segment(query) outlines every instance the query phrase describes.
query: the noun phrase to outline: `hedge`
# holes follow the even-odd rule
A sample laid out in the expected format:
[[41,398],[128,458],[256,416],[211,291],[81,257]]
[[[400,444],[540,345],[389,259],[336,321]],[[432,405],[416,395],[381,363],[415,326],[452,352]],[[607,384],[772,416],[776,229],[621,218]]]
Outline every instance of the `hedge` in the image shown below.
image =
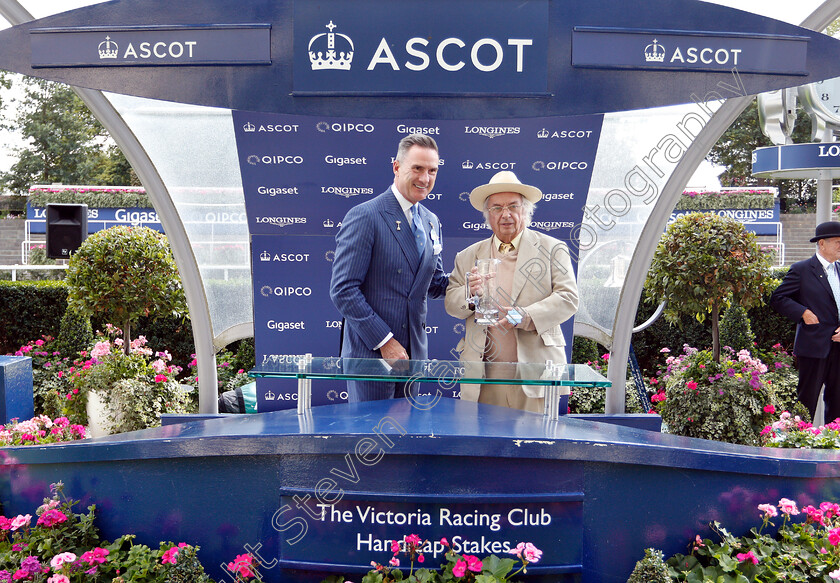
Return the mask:
[[[57,336],[61,320],[67,305],[67,288],[63,281],[40,281],[6,282],[0,281],[0,354],[12,353],[22,345],[43,335]],[[647,375],[651,375],[664,360],[660,351],[664,346],[678,352],[684,343],[698,348],[711,345],[710,323],[700,323],[688,316],[682,319],[682,328],[670,325],[662,318],[645,330],[633,336],[633,347],[640,365]],[[138,333],[146,336],[152,348],[170,350],[179,366],[185,366],[194,350],[191,325],[188,319],[164,318],[157,321],[141,319],[137,327]],[[792,350],[795,329],[791,321],[769,308],[769,291],[764,304],[747,312],[757,344],[765,349],[780,342],[787,350]],[[602,351],[585,339],[576,339],[571,358],[572,362],[584,362],[595,359]],[[636,321],[637,325],[647,320],[657,307],[643,302],[639,305]],[[787,272],[787,268],[777,268],[772,275],[780,281]],[[93,322],[94,328],[102,329],[104,322]]]

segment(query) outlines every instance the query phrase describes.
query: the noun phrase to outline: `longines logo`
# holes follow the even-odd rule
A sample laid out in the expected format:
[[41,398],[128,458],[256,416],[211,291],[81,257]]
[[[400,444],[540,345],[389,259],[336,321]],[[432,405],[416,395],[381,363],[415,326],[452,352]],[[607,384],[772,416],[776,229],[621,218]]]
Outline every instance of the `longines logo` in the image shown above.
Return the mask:
[[256,216],[256,224],[271,224],[282,227],[292,224],[304,224],[308,221],[306,217],[278,217]]
[[316,35],[309,40],[308,51],[312,70],[350,70],[355,50],[352,40],[349,36],[333,32],[337,26],[331,21],[325,26],[330,32]]
[[374,188],[370,187],[359,187],[337,186],[321,186],[321,193],[326,194],[332,194],[348,198],[352,196],[363,195],[370,195],[374,194]]
[[260,255],[260,262],[309,262],[309,253],[271,253],[265,250]]
[[515,162],[474,162],[470,160],[465,160],[461,166],[463,170],[510,170],[514,169],[517,163]]
[[263,155],[251,154],[246,159],[247,163],[255,166],[260,164],[273,165],[282,165],[280,164],[296,165],[303,164],[304,158],[299,155]]
[[588,167],[588,162],[584,161],[551,161],[547,162],[541,161],[536,161],[532,163],[532,168],[534,171],[549,170],[586,170]]
[[546,231],[550,231],[555,230],[562,228],[570,228],[574,227],[574,223],[566,221],[567,222],[532,222],[531,227],[539,229]]
[[471,134],[483,136],[491,139],[499,136],[510,135],[516,135],[520,133],[521,129],[520,127],[491,127],[469,126],[465,126],[465,134]]
[[299,128],[299,124],[262,124],[257,126],[250,122],[243,125],[243,131],[247,133],[259,132],[280,133],[297,133]]
[[540,139],[566,139],[589,138],[592,136],[593,130],[557,130],[550,132],[544,128],[537,132],[537,137]]
[[330,132],[343,133],[373,133],[375,130],[375,125],[368,123],[351,123],[347,122],[343,123],[336,122],[332,123],[323,121],[316,124],[316,129],[322,133]]

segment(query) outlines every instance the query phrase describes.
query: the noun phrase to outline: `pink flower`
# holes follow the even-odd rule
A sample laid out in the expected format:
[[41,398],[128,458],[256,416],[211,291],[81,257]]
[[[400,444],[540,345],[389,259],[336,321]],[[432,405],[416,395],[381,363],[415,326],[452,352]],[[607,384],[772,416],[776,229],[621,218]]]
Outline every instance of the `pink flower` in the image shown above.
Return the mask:
[[48,509],[38,519],[36,525],[48,528],[67,521],[67,516],[62,512],[56,509]]
[[159,374],[154,377],[154,382],[159,383],[166,382],[168,379],[165,375],[161,374]]
[[392,557],[389,562],[390,565],[394,567],[398,567],[400,565],[400,561],[398,558],[394,557]]
[[774,517],[778,515],[776,507],[770,504],[758,504],[758,509],[762,511],[766,517]]
[[837,547],[840,542],[840,528],[833,528],[829,533],[829,541],[831,545]]
[[76,561],[77,557],[74,553],[70,552],[65,552],[54,556],[50,562],[51,567],[55,570],[58,570],[63,564],[67,563],[71,564]]
[[830,572],[829,575],[832,579],[839,580],[840,580],[840,569],[837,569],[837,570]]
[[765,413],[774,414],[775,412],[775,407],[771,404],[767,404],[763,409]]
[[689,381],[686,383],[686,387],[690,390],[695,390],[697,389],[697,385],[696,381],[695,381],[691,380],[693,381]]
[[477,557],[470,555],[464,555],[464,559],[466,559],[467,563],[467,568],[471,571],[475,572],[480,573],[482,569],[482,563]]
[[406,542],[410,544],[416,545],[420,545],[422,541],[421,540],[419,536],[420,535],[412,534],[405,537]]
[[748,560],[753,562],[754,564],[758,564],[759,562],[758,558],[754,554],[752,550],[751,550],[746,553],[738,553],[736,556],[738,560],[743,562]]
[[448,546],[449,544],[448,540],[444,537],[443,539],[442,537],[440,541],[441,545]]
[[180,543],[176,546],[173,546],[164,553],[162,557],[162,564],[177,564],[177,557],[181,548],[188,546],[186,543]]
[[89,565],[93,565],[105,563],[110,552],[109,550],[98,547],[86,552],[81,556],[81,560]]
[[[417,559],[418,561],[418,563],[423,563],[425,559],[424,560],[424,555],[420,554]],[[345,583],[347,583],[346,580]]]
[[798,515],[799,511],[797,507],[796,502],[785,498],[781,498],[779,502],[779,507],[782,513],[789,516]]
[[670,353],[670,349],[666,347],[665,347],[660,350],[660,353]]
[[236,559],[227,565],[229,570],[234,573],[238,573],[244,577],[254,577],[253,566],[253,557],[249,554],[244,554],[242,555],[237,555]]
[[24,526],[28,526],[30,523],[32,518],[30,514],[24,515],[19,515],[12,519],[11,524],[11,530],[16,530]]
[[391,545],[391,549],[392,553],[396,554],[400,551],[400,547],[398,542],[396,541],[392,541]]
[[464,577],[467,567],[467,563],[464,561],[459,559],[453,568],[453,575],[456,577]]
[[60,574],[55,574],[48,579],[46,583],[70,583],[69,579],[66,575]]
[[535,563],[539,561],[542,555],[542,551],[533,545],[532,543],[528,542],[525,546],[523,554],[524,558],[530,563]]

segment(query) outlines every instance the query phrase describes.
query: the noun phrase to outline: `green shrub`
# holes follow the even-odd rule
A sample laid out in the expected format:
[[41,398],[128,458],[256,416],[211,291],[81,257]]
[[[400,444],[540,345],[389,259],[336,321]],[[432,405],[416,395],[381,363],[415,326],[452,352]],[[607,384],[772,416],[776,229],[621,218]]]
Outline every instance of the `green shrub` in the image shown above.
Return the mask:
[[6,354],[12,353],[31,340],[47,336],[56,337],[59,332],[61,320],[67,305],[67,287],[64,282],[52,281],[10,282],[0,280],[0,353]]
[[724,311],[721,321],[720,329],[721,345],[728,346],[737,352],[741,350],[753,350],[755,339],[746,310],[740,306],[736,305],[732,305]]
[[645,557],[637,563],[627,582],[628,583],[670,583],[672,580],[669,574],[668,568],[663,559],[663,554],[661,551],[651,548],[645,549]]
[[77,355],[80,351],[89,349],[94,340],[93,330],[90,321],[88,317],[79,313],[75,310],[67,308],[62,317],[58,337],[52,349],[59,352],[63,355]]
[[132,337],[131,328],[142,315],[151,318],[186,313],[186,303],[175,263],[167,240],[163,235],[149,228],[117,226],[96,233],[86,239],[70,260],[66,279],[69,291],[68,298],[72,306],[90,317],[97,315],[122,328],[127,352]]

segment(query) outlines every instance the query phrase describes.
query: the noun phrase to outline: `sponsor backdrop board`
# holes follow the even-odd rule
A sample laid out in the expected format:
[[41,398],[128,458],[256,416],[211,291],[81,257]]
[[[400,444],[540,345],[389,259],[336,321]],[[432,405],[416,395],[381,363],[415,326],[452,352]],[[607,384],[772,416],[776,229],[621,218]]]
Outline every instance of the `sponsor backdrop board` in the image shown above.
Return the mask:
[[[151,208],[103,208],[89,207],[87,221],[88,233],[92,233],[118,225],[137,226],[145,226],[159,231],[163,231],[157,212]],[[46,232],[46,207],[34,207],[27,203],[26,208],[26,216],[31,233],[42,234]]]
[[723,209],[702,211],[692,210],[683,210],[672,212],[671,216],[669,220],[669,224],[673,222],[681,216],[695,212],[713,213],[733,219],[743,224],[746,229],[758,235],[777,235],[780,228],[780,203],[777,199],[774,204],[773,208],[761,209]]
[[[378,120],[301,116],[235,111],[233,115],[252,246],[254,282],[254,320],[257,361],[292,355],[339,356],[341,318],[328,296],[336,234],[347,210],[380,194],[393,182],[392,164],[400,138],[414,132],[429,134],[439,143],[441,162],[434,190],[422,204],[438,215],[442,224],[444,269],[451,270],[456,252],[492,234],[480,213],[469,204],[469,192],[501,170],[512,170],[523,182],[537,186],[546,194],[535,210],[533,227],[568,243],[576,267],[579,231],[603,116],[548,117],[513,120]],[[463,323],[445,314],[442,300],[430,300],[427,324],[430,358],[454,360],[453,350],[463,333]],[[295,382],[260,379],[257,386],[260,411],[288,408],[295,405]],[[314,384],[313,405],[342,400],[344,383],[323,381]],[[571,345],[572,321],[563,328]]]

